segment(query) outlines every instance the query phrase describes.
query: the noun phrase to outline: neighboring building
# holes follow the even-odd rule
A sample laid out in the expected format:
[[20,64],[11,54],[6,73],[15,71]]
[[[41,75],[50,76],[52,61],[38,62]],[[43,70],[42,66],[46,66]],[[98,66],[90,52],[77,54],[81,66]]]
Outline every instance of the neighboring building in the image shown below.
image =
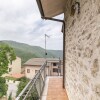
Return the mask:
[[[32,79],[37,72],[38,72],[41,67],[45,62],[47,60],[48,61],[48,65],[46,71],[48,71],[48,75],[58,75],[59,74],[58,71],[59,66],[58,68],[59,64],[59,59],[51,58],[47,58],[46,60],[43,58],[33,58],[29,60],[23,65],[22,69],[23,71],[23,72],[27,78],[28,78]],[[62,73],[62,70],[60,70],[62,76],[63,71]]]
[[8,69],[8,73],[11,74],[20,74],[21,72],[21,58],[17,57],[16,56],[16,60],[12,61],[12,64],[9,64]]
[[[12,63],[8,65],[8,73],[7,73],[1,76],[3,77],[7,76],[11,77],[15,76],[23,76],[25,75],[21,74],[21,58],[17,57],[16,58],[13,62],[12,60]],[[15,78],[16,78],[17,77],[15,77]]]
[[[63,64],[61,63],[63,63],[61,59],[59,63],[59,59],[55,58],[47,58],[47,63],[48,61],[47,65],[48,69],[47,68],[48,72],[48,75],[51,76],[56,76],[63,75]],[[59,66],[59,64],[60,64],[60,65]]]
[[24,72],[23,72],[28,79],[29,77],[31,80],[40,68],[42,64],[43,65],[45,61],[45,60],[41,58],[42,59],[33,58],[31,59],[30,59],[24,64],[22,68]]

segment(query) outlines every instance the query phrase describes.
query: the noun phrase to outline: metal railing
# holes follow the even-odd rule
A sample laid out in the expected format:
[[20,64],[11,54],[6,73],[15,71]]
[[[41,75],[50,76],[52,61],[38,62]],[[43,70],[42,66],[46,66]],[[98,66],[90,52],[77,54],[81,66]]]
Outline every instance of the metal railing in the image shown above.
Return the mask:
[[[17,100],[40,100],[43,90],[43,89],[45,85],[45,81],[46,77],[49,73],[47,70],[47,62],[48,64],[47,60],[41,67],[39,71],[38,71],[34,77],[26,86],[18,96],[16,99]],[[58,74],[59,72],[61,77],[61,60],[59,60],[58,71],[59,69]]]
[[20,93],[16,99],[17,100],[40,100],[41,95],[43,91],[44,85],[45,87],[45,84],[46,74],[47,76],[46,72],[46,68],[47,62],[45,62],[41,67],[40,69],[34,77],[26,86],[21,93]]

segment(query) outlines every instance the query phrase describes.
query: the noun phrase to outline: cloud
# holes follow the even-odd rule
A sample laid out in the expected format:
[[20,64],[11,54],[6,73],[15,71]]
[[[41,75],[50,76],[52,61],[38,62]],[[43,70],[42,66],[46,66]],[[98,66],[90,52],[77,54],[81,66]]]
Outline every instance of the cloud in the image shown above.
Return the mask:
[[[62,49],[62,35],[61,30],[62,24],[57,22],[49,21],[45,21],[41,19],[37,4],[36,5],[36,0],[0,0],[0,40],[12,40],[14,41],[26,43],[32,45],[37,45],[43,47],[44,47],[44,34],[48,34],[50,37],[47,41],[48,49]],[[59,18],[63,18],[62,15],[60,16],[57,17]]]

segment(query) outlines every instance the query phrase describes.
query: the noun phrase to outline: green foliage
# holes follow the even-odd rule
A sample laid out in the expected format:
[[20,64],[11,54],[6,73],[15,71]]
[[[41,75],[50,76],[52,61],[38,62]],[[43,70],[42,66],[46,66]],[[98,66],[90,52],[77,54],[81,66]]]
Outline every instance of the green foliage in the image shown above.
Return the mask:
[[[18,81],[20,81],[20,83],[18,87],[17,95],[16,95],[17,97],[28,83],[30,80],[25,77],[21,77],[23,78],[19,78]],[[36,89],[34,88],[33,92],[32,90],[32,95],[30,96],[30,100],[39,100],[39,97]],[[21,100],[22,100],[22,99],[21,98]]]
[[[32,46],[22,43],[20,43],[12,41],[3,41],[3,43],[5,43],[14,48],[14,50],[17,56],[21,58],[22,60],[22,64],[26,62],[28,60],[32,58],[40,58],[45,57],[45,49],[42,48],[37,46]],[[62,50],[47,50],[47,55],[48,53],[47,57],[50,58],[57,58],[61,57],[61,59],[63,54]]]
[[13,77],[6,76],[5,79],[10,80],[16,81],[17,79]]
[[3,43],[1,43],[0,46],[0,76],[4,75],[3,74],[7,73],[8,68],[8,64],[11,63],[12,63],[12,61],[16,59],[16,58],[13,48],[12,48],[7,45]]
[[18,95],[16,95],[17,97],[28,83],[29,81],[30,80],[25,77],[21,78],[17,80],[20,81],[19,86],[18,84],[18,89],[17,94]]
[[8,98],[8,100],[12,100],[12,94],[11,92]]
[[5,78],[0,77],[0,98],[4,96],[5,94],[6,96],[7,88],[6,82]]
[[[8,64],[11,63],[12,63],[12,61],[16,59],[16,58],[13,48],[12,48],[5,44],[1,42],[0,43],[0,76],[1,76],[6,73],[7,73],[8,68]],[[5,78],[0,77],[0,98],[4,96],[5,94],[6,96],[7,88],[6,82]]]
[[14,50],[17,56],[21,58],[22,62],[23,65],[27,60],[28,60],[34,57],[35,58],[37,58],[36,54],[30,53],[25,51],[19,50],[21,49],[14,48]]

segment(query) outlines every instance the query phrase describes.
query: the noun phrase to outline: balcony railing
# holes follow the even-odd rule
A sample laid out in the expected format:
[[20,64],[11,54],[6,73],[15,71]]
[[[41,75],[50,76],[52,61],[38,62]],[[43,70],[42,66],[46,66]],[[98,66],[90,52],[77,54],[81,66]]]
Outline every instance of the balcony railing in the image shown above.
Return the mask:
[[[46,76],[48,75],[47,66],[47,60],[41,67],[40,69],[34,77],[26,86],[23,90],[18,96],[16,99],[17,100],[40,100],[43,90],[43,89],[45,85]],[[60,67],[61,61],[59,59],[59,63],[58,70]]]

